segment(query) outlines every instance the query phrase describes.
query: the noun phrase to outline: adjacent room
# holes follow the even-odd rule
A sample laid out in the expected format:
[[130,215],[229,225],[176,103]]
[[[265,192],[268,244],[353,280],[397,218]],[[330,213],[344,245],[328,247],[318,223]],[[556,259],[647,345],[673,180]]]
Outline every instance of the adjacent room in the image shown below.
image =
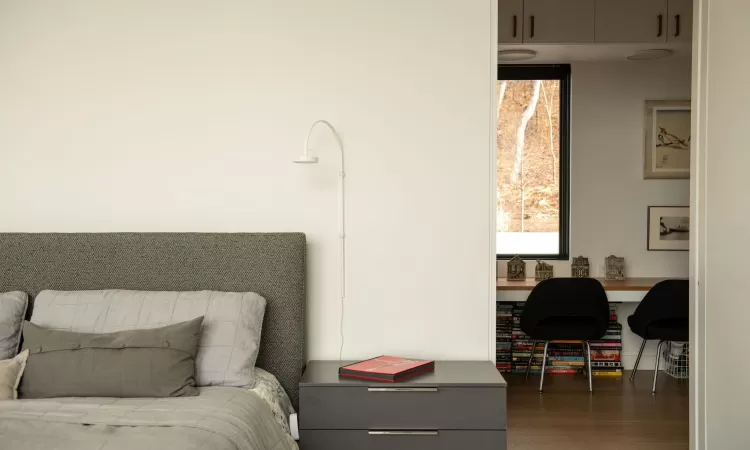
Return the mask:
[[740,350],[748,309],[742,290],[748,248],[743,185],[750,159],[745,143],[750,92],[747,86],[750,2],[742,0],[107,0],[0,0],[0,450],[352,450],[590,450],[745,450],[748,360]]
[[[572,421],[588,430],[576,448],[599,448],[604,441],[620,448],[687,448],[689,437],[688,377],[689,373],[688,317],[691,91],[691,2],[590,2],[594,9],[554,6],[540,2],[500,2],[498,23],[497,140],[497,298],[496,365],[508,382],[509,448],[542,448],[567,437]],[[602,315],[602,326],[590,332],[581,317]],[[647,334],[640,329],[660,326],[670,336]],[[578,315],[568,324],[559,316]],[[600,286],[590,287],[590,278],[598,279]],[[660,376],[654,377],[658,358]],[[637,318],[647,322],[640,328]]]

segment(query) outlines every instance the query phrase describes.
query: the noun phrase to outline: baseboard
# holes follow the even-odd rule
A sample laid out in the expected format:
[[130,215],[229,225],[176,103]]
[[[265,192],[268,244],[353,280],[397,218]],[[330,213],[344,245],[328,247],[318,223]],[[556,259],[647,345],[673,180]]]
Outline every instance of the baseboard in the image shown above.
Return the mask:
[[[656,354],[644,354],[641,358],[639,365],[639,370],[654,370]],[[621,354],[621,360],[623,364],[623,368],[626,370],[632,370],[635,366],[635,362],[637,358],[637,353],[635,354]],[[660,363],[660,371],[663,371],[665,367],[665,361],[663,358]]]
[[[653,370],[655,363],[655,354],[648,355],[644,354],[641,358],[639,365],[639,368],[645,370]],[[637,354],[621,354],[621,358],[624,370],[631,370],[634,368],[636,359],[637,359]]]

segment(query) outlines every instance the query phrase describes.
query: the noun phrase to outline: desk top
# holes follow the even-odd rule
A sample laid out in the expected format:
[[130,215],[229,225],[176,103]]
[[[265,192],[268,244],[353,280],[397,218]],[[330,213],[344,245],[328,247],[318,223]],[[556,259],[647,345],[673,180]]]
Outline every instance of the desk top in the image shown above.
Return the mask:
[[[595,278],[602,283],[607,291],[648,291],[652,287],[659,282],[671,278],[655,277],[644,277],[640,278],[627,278],[623,281],[605,280],[602,278]],[[497,291],[517,291],[532,290],[538,282],[532,278],[528,278],[524,281],[509,281],[505,278],[497,278]]]

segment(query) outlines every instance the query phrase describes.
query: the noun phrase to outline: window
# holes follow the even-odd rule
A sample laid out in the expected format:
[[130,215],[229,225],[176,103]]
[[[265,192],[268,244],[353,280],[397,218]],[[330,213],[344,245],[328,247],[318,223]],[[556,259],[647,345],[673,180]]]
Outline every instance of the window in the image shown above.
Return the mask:
[[502,65],[498,67],[497,96],[497,223],[496,253],[498,259],[506,259],[518,254],[525,258],[554,259],[569,259],[569,179],[570,65],[538,66],[516,66]]

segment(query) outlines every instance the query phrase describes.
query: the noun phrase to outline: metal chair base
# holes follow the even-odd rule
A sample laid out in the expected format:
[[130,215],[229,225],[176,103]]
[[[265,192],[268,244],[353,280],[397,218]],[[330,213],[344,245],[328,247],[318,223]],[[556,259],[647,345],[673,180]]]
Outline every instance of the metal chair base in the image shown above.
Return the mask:
[[[589,341],[582,341],[585,369],[587,374],[589,387],[589,392],[593,393],[592,373],[591,364],[591,349]],[[539,388],[539,394],[543,393],[544,376],[545,376],[548,351],[549,341],[545,341],[543,357],[541,369],[541,374]],[[526,380],[528,378],[536,347],[536,342],[534,340],[527,368],[526,375]]]
[[630,380],[634,380],[641,358],[643,352],[647,342],[646,338],[645,340],[644,338],[639,352],[632,372],[630,378]]
[[[652,395],[656,395],[656,386],[657,382],[660,363],[662,345],[669,341],[661,340],[657,346],[657,350],[655,360],[655,366],[652,387]],[[634,380],[647,340],[644,339],[641,346],[632,372],[630,378],[631,381]]]
[[652,395],[656,395],[656,387],[658,375],[661,356],[661,351],[662,345],[667,341],[661,340],[658,344],[657,348],[656,357],[655,368],[653,382],[652,391]]

